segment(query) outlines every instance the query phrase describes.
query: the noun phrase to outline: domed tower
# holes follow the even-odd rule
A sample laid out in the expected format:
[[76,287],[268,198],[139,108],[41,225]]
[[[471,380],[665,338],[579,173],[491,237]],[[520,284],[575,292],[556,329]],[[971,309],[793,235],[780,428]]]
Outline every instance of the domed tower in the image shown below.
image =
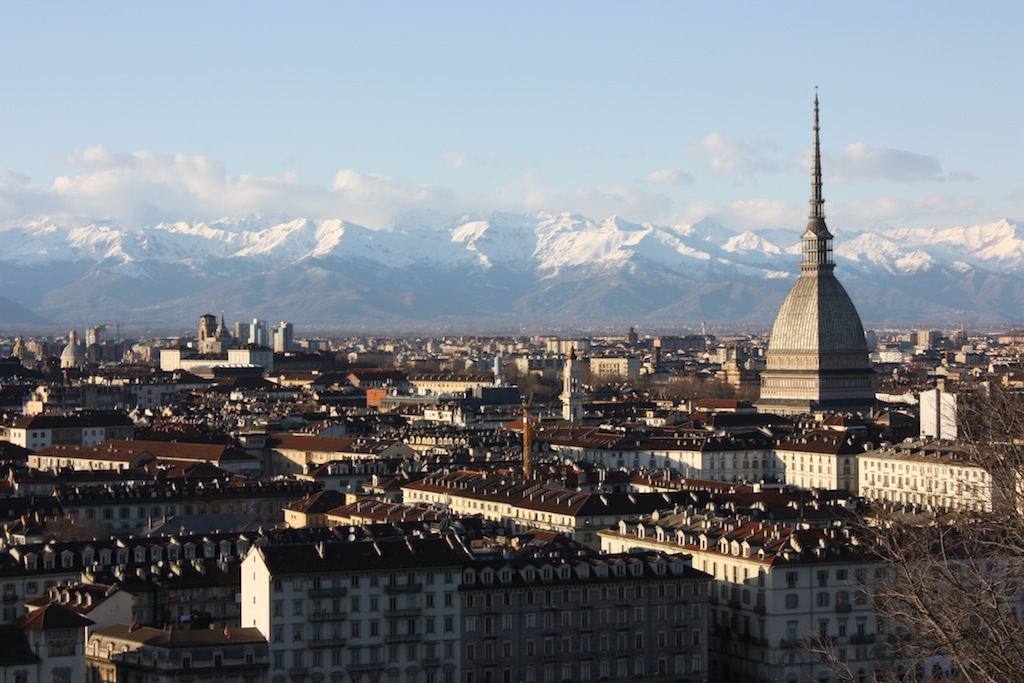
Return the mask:
[[61,369],[70,369],[85,366],[85,352],[83,347],[78,341],[76,332],[72,330],[69,335],[69,341],[62,351],[60,358],[60,365]]
[[832,412],[866,410],[874,404],[873,371],[862,324],[856,309],[848,295],[833,273],[835,265],[832,256],[832,235],[826,226],[823,207],[819,131],[818,99],[816,94],[814,106],[814,132],[812,186],[809,222],[802,238],[802,258],[799,277],[784,301],[773,326],[766,357],[766,367],[761,376],[761,393],[757,406],[759,411],[781,414],[798,414],[819,411]]

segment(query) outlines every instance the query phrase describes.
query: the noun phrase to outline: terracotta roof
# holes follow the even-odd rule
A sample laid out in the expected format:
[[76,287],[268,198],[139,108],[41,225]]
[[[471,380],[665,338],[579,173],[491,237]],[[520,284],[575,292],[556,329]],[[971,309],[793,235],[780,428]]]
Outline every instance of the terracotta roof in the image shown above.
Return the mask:
[[15,623],[25,630],[35,630],[39,631],[48,630],[82,628],[95,624],[93,620],[87,618],[64,606],[55,603],[51,603],[46,606],[28,613],[19,618]]
[[345,494],[339,491],[328,489],[306,497],[300,500],[285,506],[287,510],[309,514],[325,513],[345,503]]

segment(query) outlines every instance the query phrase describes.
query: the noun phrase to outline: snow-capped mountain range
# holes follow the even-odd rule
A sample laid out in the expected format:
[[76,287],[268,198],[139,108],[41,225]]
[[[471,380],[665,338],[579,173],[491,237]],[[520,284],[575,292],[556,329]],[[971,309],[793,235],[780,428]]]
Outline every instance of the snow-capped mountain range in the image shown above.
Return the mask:
[[[45,219],[26,220],[0,229],[0,324],[81,324],[192,325],[202,313],[224,311],[229,320],[257,317],[305,326],[394,329],[404,327],[590,327],[604,325],[683,326],[705,321],[769,325],[798,272],[801,226],[740,233],[709,219],[690,225],[664,226],[634,223],[615,217],[599,221],[578,215],[537,212],[530,214],[493,213],[442,220],[435,216],[402,218],[392,230],[374,230],[342,220],[278,220],[256,216],[210,222],[174,222],[132,229],[105,222],[76,226]],[[1012,324],[1024,320],[1024,234],[1020,223],[1004,220],[992,224],[948,229],[904,228],[878,224],[840,232],[835,243],[836,274],[846,287],[866,323],[927,324],[985,323]]]

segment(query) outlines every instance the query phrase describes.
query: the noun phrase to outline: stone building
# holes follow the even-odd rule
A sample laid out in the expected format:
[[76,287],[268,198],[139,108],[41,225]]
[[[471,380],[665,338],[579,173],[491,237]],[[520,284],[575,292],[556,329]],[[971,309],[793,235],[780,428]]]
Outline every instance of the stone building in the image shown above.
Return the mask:
[[554,681],[644,680],[651,681],[707,681],[707,601],[710,576],[691,567],[687,556],[653,553],[479,560],[468,563],[462,574],[461,601],[463,680],[472,683],[500,683]]
[[89,683],[115,683],[141,681],[149,683],[176,683],[189,680],[206,680],[224,683],[265,683],[269,659],[266,640],[256,628],[235,628],[191,630],[179,628],[132,627],[128,624],[120,624],[95,632],[88,641],[85,660]]

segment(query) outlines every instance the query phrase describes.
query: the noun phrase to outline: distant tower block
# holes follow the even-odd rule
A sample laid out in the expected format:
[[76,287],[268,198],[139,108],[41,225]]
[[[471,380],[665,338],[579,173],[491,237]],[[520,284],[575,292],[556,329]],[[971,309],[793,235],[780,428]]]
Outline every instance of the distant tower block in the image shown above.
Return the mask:
[[802,237],[803,256],[799,277],[784,301],[773,326],[766,356],[766,368],[761,375],[761,394],[757,406],[759,411],[786,414],[866,410],[874,405],[873,370],[870,364],[863,326],[855,307],[833,272],[832,235],[826,227],[823,207],[819,132],[818,99],[815,95],[812,194],[808,226]]
[[576,358],[575,349],[571,349],[564,367],[563,374],[562,404],[563,408],[563,419],[573,423],[581,423],[583,418],[583,404],[582,369],[580,361]]
[[932,390],[921,392],[919,397],[920,403],[920,438],[928,438],[954,440],[958,439],[957,410],[957,395],[944,392],[940,387]]

